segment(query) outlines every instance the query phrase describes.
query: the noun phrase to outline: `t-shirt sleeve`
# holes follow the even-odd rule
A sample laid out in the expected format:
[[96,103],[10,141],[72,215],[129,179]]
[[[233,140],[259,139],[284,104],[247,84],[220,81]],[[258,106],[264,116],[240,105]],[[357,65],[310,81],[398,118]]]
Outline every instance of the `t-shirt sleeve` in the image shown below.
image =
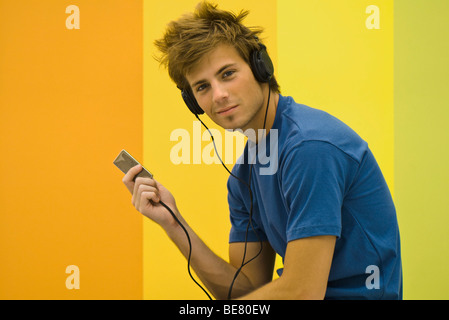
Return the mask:
[[243,201],[243,199],[249,199],[249,190],[244,184],[231,176],[230,176],[227,183],[228,193],[228,201],[230,213],[231,228],[229,236],[229,242],[242,242],[246,241],[251,242],[266,241],[267,237],[254,216],[256,216],[255,212],[258,210],[257,203],[253,203],[253,219],[251,219],[251,224],[249,224],[250,201]]
[[281,167],[280,183],[288,215],[286,230],[287,242],[297,239],[314,236],[325,235],[334,235],[340,238],[341,232],[341,211],[345,194],[350,176],[357,164],[351,157],[332,144],[321,141],[306,141],[294,147],[285,158]]

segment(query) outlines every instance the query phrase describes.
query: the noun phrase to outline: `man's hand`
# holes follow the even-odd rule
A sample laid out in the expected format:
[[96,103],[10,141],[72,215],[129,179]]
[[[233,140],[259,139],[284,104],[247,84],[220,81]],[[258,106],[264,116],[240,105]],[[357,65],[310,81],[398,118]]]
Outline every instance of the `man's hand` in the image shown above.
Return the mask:
[[123,182],[132,195],[132,205],[141,213],[163,227],[165,229],[177,224],[177,223],[165,207],[164,207],[158,202],[163,201],[167,206],[171,208],[174,213],[179,216],[174,197],[172,195],[168,190],[155,180],[150,178],[145,178],[139,177],[134,181],[135,176],[142,170],[142,165],[138,165],[131,168],[122,179]]

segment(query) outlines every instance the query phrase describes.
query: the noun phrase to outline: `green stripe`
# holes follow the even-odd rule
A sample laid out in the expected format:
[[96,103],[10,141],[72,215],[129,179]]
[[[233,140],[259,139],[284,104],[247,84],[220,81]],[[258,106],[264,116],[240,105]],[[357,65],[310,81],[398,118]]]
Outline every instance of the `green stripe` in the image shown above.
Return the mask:
[[449,0],[413,0],[395,0],[395,38],[395,197],[401,231],[404,278],[404,299],[449,299],[449,172],[448,168],[449,162],[449,83],[448,79],[449,63],[449,20],[447,16],[449,12]]

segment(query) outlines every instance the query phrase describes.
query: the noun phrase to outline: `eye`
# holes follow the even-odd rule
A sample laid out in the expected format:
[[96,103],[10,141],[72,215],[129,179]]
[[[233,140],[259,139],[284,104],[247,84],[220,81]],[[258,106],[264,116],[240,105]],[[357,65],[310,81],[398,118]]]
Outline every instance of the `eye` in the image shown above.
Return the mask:
[[236,72],[233,70],[229,70],[223,73],[223,78],[226,78],[231,76]]
[[200,92],[206,89],[207,88],[207,84],[203,84],[199,86],[198,86],[196,90],[198,92]]

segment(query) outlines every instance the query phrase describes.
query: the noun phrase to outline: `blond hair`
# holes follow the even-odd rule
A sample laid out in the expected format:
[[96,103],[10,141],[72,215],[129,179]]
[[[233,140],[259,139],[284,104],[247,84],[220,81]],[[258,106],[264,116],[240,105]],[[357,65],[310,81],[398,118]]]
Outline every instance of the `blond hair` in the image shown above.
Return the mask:
[[[167,67],[170,78],[174,81],[179,88],[185,89],[190,87],[185,77],[199,61],[204,55],[210,52],[220,44],[229,44],[233,46],[244,60],[249,64],[250,56],[251,52],[260,48],[260,41],[257,37],[264,31],[259,27],[250,28],[243,25],[242,22],[249,12],[243,10],[237,15],[231,12],[218,9],[216,5],[203,1],[197,5],[195,11],[184,15],[176,21],[171,21],[168,25],[164,36],[160,39],[155,41],[155,45],[159,49],[161,53],[160,57],[156,57],[160,64]],[[274,92],[279,92],[279,86],[274,75],[270,81],[270,87]]]

